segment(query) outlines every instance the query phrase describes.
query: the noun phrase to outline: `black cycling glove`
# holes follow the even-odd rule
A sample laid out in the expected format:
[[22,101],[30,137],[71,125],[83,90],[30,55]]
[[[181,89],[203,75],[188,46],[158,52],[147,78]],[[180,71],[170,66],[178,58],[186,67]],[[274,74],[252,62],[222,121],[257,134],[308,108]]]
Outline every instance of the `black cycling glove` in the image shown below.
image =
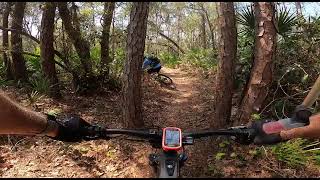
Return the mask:
[[96,132],[91,130],[95,129],[98,126],[93,126],[78,116],[72,116],[68,118],[63,122],[61,122],[57,121],[55,117],[50,115],[48,115],[48,121],[55,121],[58,125],[58,134],[54,137],[49,137],[55,140],[63,141],[68,142],[77,142],[82,140],[91,135],[90,132]]
[[[251,128],[255,130],[255,136],[253,140],[253,143],[258,145],[267,144],[275,144],[286,140],[284,140],[281,138],[280,133],[274,134],[266,134],[263,130],[263,126],[265,123],[274,122],[276,121],[270,120],[266,119],[268,120],[263,120],[254,122],[249,128]],[[302,105],[298,105],[295,109],[295,110],[291,118],[292,120],[290,121],[295,122],[301,122],[306,124],[304,125],[308,125],[309,123],[309,118],[312,114],[311,109],[309,108],[307,108]]]
[[280,134],[266,134],[263,130],[263,125],[266,123],[275,122],[275,121],[267,119],[265,120],[256,121],[248,128],[251,128],[255,130],[255,136],[253,139],[253,143],[257,145],[262,145],[264,144],[269,145],[278,143],[282,141]]

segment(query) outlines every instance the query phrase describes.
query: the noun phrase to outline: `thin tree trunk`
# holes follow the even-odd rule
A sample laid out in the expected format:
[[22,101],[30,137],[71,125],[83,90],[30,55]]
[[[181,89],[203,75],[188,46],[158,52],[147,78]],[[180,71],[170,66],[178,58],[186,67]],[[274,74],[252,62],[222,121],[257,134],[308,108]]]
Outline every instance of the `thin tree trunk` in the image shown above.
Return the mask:
[[[60,16],[65,26],[66,31],[72,42],[80,58],[82,66],[83,66],[85,72],[91,75],[92,73],[92,67],[90,55],[90,46],[88,42],[84,39],[82,38],[80,30],[80,26],[75,14],[72,15],[69,10],[67,6],[67,2],[57,2]],[[72,19],[76,21],[72,23]]]
[[238,122],[235,124],[247,123],[250,118],[251,118],[251,114],[259,111],[263,102],[268,94],[269,88],[272,82],[272,77],[273,61],[275,53],[276,41],[276,30],[274,26],[275,22],[274,2],[255,2],[254,5],[256,21],[255,24],[255,40],[254,65],[251,71],[250,78],[247,90],[241,104]]
[[72,21],[71,21],[73,26],[75,29],[75,31],[80,32],[81,32],[80,27],[80,23],[77,15],[78,9],[78,8],[75,4],[75,2],[72,2],[72,4],[70,8],[71,11],[70,11],[72,19]]
[[109,50],[110,42],[109,44],[110,34],[110,28],[112,21],[113,12],[115,8],[115,2],[105,2],[104,6],[103,23],[102,27],[103,27],[101,39],[100,45],[101,43],[101,67],[100,72],[105,76],[109,77],[109,73],[110,69],[111,58],[109,54]]
[[55,16],[56,4],[52,2],[46,2],[44,5],[43,13],[41,23],[40,45],[40,56],[42,68],[45,77],[49,80],[50,86],[50,96],[55,97],[61,97],[58,78],[56,72],[54,57],[55,56],[54,49],[54,20]]
[[219,59],[218,70],[216,78],[215,95],[215,115],[214,119],[211,124],[211,127],[215,128],[219,128],[224,126],[230,123],[230,119],[232,104],[233,85],[234,79],[234,63],[236,59],[237,45],[237,35],[235,14],[233,2],[220,2],[219,5],[218,17],[219,19],[218,27],[219,41]]
[[302,15],[302,11],[301,2],[295,2],[297,16],[300,17],[304,17]]
[[[115,21],[113,17],[112,19],[112,37],[113,35],[112,44],[112,61],[114,61],[115,57]],[[113,11],[113,16],[114,18],[115,16],[115,11]]]
[[201,40],[202,48],[206,49],[207,48],[207,44],[206,29],[206,22],[205,15],[202,11],[201,13]]
[[[298,17],[300,22],[302,21],[303,23],[304,19],[302,12],[301,2],[295,2],[297,17]],[[303,30],[303,32],[306,32],[306,27],[302,26],[303,27],[298,27],[297,30],[299,31]]]
[[215,41],[214,30],[211,22],[210,21],[208,13],[206,9],[202,6],[203,7],[201,7],[205,15],[209,28],[211,36],[212,46],[213,49],[215,49]]
[[141,80],[141,68],[142,64],[145,45],[145,41],[147,26],[148,11],[149,7],[149,2],[133,2],[133,4],[130,15],[130,22],[128,26],[128,31],[126,50],[126,58],[125,67],[123,75],[123,86],[122,90],[123,94],[123,114],[124,126],[128,128],[143,127],[144,124],[142,114],[142,103]]
[[[181,29],[181,13],[179,13],[178,16],[178,20],[177,35],[177,44],[181,44],[181,35],[180,37]],[[178,54],[179,56],[179,53]]]
[[[10,49],[9,48],[9,43],[8,45],[9,40],[8,31],[3,30],[3,47],[5,50],[3,53],[3,59],[6,70],[6,78],[9,79],[13,79],[13,76],[11,68],[12,64],[9,57],[8,56],[9,53],[6,50]],[[8,20],[11,9],[12,3],[10,2],[6,2],[5,5],[5,9],[3,13],[3,26],[4,28],[8,28]]]
[[[24,58],[21,52],[23,51],[22,46],[22,39],[21,35],[17,33],[13,33],[11,36],[12,50],[13,48],[12,55],[12,63],[14,79],[17,80],[27,81],[28,76],[27,75],[27,71]],[[12,24],[11,28],[20,31],[24,30],[23,29],[23,24],[24,12],[26,4],[26,2],[15,2],[13,11]]]

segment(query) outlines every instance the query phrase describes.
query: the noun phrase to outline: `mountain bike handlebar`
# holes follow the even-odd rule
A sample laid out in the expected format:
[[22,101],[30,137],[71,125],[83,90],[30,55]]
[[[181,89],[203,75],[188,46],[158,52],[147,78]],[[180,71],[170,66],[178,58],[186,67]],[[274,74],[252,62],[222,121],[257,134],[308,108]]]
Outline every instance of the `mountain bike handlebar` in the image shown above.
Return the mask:
[[[162,130],[154,128],[146,129],[105,129],[98,126],[93,126],[89,128],[88,129],[89,134],[85,139],[89,140],[100,139],[104,139],[113,138],[109,135],[128,135],[143,138],[145,139],[160,140],[162,139]],[[195,139],[213,136],[235,136],[237,137],[251,139],[254,135],[254,129],[251,129],[244,126],[236,126],[238,127],[233,127],[226,129],[217,129],[219,130],[206,129],[190,132],[184,132],[182,133],[182,137],[183,139],[187,138],[191,138]]]

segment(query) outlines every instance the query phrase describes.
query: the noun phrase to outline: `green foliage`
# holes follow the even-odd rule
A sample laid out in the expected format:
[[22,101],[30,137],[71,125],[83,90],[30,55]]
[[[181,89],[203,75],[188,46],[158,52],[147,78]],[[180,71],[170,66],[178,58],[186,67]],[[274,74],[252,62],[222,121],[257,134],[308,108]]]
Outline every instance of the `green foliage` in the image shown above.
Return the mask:
[[54,108],[52,109],[51,109],[46,113],[53,116],[55,116],[59,115],[62,111],[62,109],[58,108]]
[[[101,59],[101,46],[97,45],[97,46],[92,47],[90,52],[90,56],[92,61],[95,66],[93,67],[100,67]],[[93,69],[96,74],[98,74],[99,70],[99,68],[94,68],[96,69]]]
[[[271,104],[268,106],[275,109],[265,116],[284,117],[284,114],[290,116],[295,106],[301,103],[306,95],[308,90],[313,84],[318,76],[320,65],[318,48],[320,43],[316,40],[320,38],[320,24],[316,17],[313,17],[314,21],[305,22],[300,24],[303,28],[304,33],[298,33],[289,35],[283,40],[278,42],[274,68],[274,82],[270,91],[273,95],[267,97],[266,104]],[[315,109],[319,109],[318,103],[316,103]]]
[[49,94],[50,86],[48,79],[44,77],[45,76],[41,73],[38,73],[34,74],[30,79],[29,77],[29,81],[33,90],[39,93],[44,94]]
[[116,49],[115,50],[115,54],[114,59],[110,65],[110,75],[116,79],[119,79],[123,72],[124,63],[125,59],[125,49],[123,48],[118,48]]
[[[0,81],[3,79],[1,78],[5,76],[5,69],[6,71],[4,64],[2,60],[2,58],[0,58]],[[1,82],[0,84],[1,86]]]
[[183,58],[185,62],[189,64],[198,68],[203,68],[204,70],[208,70],[213,68],[217,66],[217,52],[210,49],[194,48],[187,52]]
[[37,57],[25,55],[24,57],[26,62],[26,66],[29,72],[33,73],[40,72],[41,70],[41,64],[40,57]]
[[217,167],[217,165],[213,163],[209,163],[211,164],[208,164],[208,170],[212,175],[214,177],[224,177],[223,171],[222,171],[221,167],[219,167],[221,168]]
[[224,158],[226,155],[226,153],[218,152],[215,157],[216,160],[220,160]]
[[222,148],[223,148],[230,144],[230,142],[226,141],[222,141],[224,142],[219,143],[219,147]]
[[304,154],[302,150],[302,144],[306,142],[305,141],[301,139],[299,139],[297,140],[288,142],[277,145],[272,149],[272,152],[276,157],[279,161],[284,162],[290,166],[292,167],[296,167],[305,165],[308,159]]
[[253,59],[253,54],[254,40],[253,36],[249,36],[243,35],[240,34],[238,37],[238,44],[237,51],[238,61],[236,62],[235,84],[237,88],[239,88],[246,83],[248,77],[249,77]]
[[305,139],[298,138],[298,139],[291,140],[286,142],[275,145],[272,149],[272,152],[278,160],[285,163],[289,166],[294,168],[304,166],[306,165],[308,161],[315,161],[317,164],[319,161],[320,150],[316,148],[306,150],[306,147],[307,148],[314,145],[309,142]]
[[293,27],[296,25],[297,25],[299,18],[298,20],[298,16],[296,16],[295,12],[290,13],[290,10],[284,7],[280,9],[278,13],[276,13],[276,17],[278,24],[278,28],[279,34],[285,37],[291,32]]
[[255,121],[261,120],[260,114],[257,114],[255,113],[251,115],[251,118]]
[[174,68],[175,67],[181,63],[181,61],[178,55],[166,52],[161,52],[159,55],[159,59],[160,59],[162,64],[164,65],[162,66],[168,66],[166,67]]
[[254,158],[260,157],[262,155],[262,151],[261,148],[256,148],[253,150],[249,150],[249,155],[250,153],[253,157]]

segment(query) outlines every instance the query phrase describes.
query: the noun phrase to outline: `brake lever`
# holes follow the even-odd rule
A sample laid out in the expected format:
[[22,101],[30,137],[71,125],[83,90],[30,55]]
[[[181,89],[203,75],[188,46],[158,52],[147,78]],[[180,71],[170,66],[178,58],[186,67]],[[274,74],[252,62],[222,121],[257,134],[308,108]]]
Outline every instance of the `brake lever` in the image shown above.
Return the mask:
[[111,138],[107,136],[105,128],[102,127],[98,125],[92,125],[90,126],[85,128],[85,135],[83,137],[84,140],[90,140],[105,139],[109,139]]
[[245,144],[247,145],[252,143],[256,135],[256,133],[255,129],[251,128],[249,128],[246,126],[240,125],[242,126],[237,126],[228,128],[228,130],[232,130],[238,133],[236,134],[238,135],[233,136],[232,139],[237,142],[241,144]]

